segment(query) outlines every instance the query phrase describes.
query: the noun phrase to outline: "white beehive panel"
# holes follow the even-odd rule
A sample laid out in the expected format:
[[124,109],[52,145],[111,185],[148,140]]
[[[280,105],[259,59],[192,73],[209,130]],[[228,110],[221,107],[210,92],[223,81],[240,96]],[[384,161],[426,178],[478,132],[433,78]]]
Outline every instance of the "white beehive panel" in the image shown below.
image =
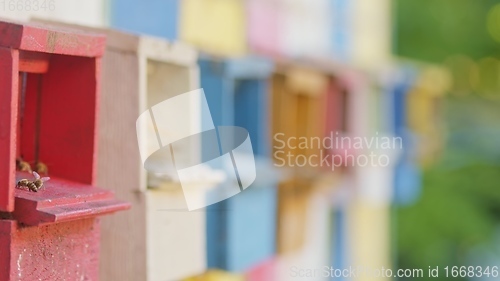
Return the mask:
[[323,0],[316,1],[298,0],[281,0],[281,4],[283,9],[282,35],[282,40],[281,45],[285,53],[293,57],[303,57],[316,58],[326,56],[331,48],[330,36],[331,38],[330,10],[329,1]]
[[19,21],[27,21],[31,18],[41,18],[49,20],[55,20],[70,23],[94,26],[105,26],[107,21],[107,0],[86,0],[84,1],[76,0],[3,0],[0,3],[0,17],[6,18]]
[[[176,280],[205,272],[206,267],[205,240],[205,211],[188,212],[186,206],[185,200],[180,184],[172,184],[168,189],[146,190],[147,252],[147,264],[148,280]],[[198,68],[196,63],[197,55],[193,49],[180,43],[169,44],[165,41],[143,36],[139,44],[141,102],[140,107],[142,112],[169,98],[197,89],[199,85]],[[160,129],[163,123],[177,124],[177,129],[182,130],[186,128],[193,132],[199,131],[201,127],[200,100],[193,99],[178,111],[162,112],[162,119],[155,122]],[[192,157],[200,157],[199,150],[193,148],[188,154]],[[144,178],[148,178],[143,168]]]
[[205,250],[206,246],[205,231],[205,211],[185,211],[184,197],[182,191],[183,190],[166,192],[162,190],[158,191],[147,191],[147,217],[148,225],[147,229],[148,253],[147,257],[148,261],[148,280],[156,281],[171,280],[179,280],[194,275],[200,274],[204,272],[206,268],[206,263]]
[[361,67],[371,69],[385,63],[390,59],[392,38],[391,15],[391,0],[330,0],[330,23],[331,31],[330,35],[331,45],[331,56],[336,61],[354,64]]

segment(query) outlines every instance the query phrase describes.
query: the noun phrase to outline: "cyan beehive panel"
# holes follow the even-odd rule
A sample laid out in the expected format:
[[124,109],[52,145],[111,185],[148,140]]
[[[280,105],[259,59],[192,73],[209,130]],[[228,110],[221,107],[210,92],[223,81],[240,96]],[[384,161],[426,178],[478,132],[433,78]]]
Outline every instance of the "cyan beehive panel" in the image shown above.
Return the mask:
[[[259,179],[259,174],[257,171],[257,180],[259,184],[254,184],[237,195],[226,200],[207,207],[207,259],[209,267],[222,269],[231,271],[242,272],[273,256],[275,252],[276,204],[276,189],[273,182],[263,183]],[[270,73],[266,67],[259,68],[260,64],[243,60],[216,60],[209,58],[204,58],[199,60],[201,84],[205,92],[212,117],[216,126],[225,125],[234,125],[246,128],[249,132],[255,156],[268,156],[269,151],[267,77]]]

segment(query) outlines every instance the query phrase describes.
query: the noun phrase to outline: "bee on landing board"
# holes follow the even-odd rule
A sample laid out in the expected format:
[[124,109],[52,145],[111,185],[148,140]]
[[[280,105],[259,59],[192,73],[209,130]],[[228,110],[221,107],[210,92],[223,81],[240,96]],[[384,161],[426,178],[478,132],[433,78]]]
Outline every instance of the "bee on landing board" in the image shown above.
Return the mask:
[[37,162],[35,165],[35,169],[34,170],[39,174],[43,175],[47,175],[48,173],[48,169],[47,165],[41,162]]
[[23,158],[17,158],[16,161],[16,167],[17,171],[20,171],[27,172],[31,173],[32,171],[30,164],[22,159]]
[[38,173],[33,171],[33,175],[35,179],[36,180],[32,181],[27,179],[21,179],[17,184],[17,188],[26,189],[33,192],[38,192],[42,187],[44,182],[50,180],[50,177],[43,177],[42,179]]

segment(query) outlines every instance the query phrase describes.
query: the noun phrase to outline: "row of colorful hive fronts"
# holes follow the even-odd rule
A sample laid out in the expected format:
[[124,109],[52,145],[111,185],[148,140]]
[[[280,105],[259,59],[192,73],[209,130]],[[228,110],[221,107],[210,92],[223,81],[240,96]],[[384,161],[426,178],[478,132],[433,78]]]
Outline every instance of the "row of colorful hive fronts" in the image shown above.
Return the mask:
[[[268,1],[114,1],[110,10],[111,23],[114,27],[193,43],[205,52],[224,56],[199,55],[197,51],[184,43],[122,33],[111,29],[91,29],[108,37],[103,63],[97,184],[116,191],[118,197],[132,203],[131,211],[102,220],[101,280],[175,280],[203,273],[208,268],[217,268],[242,274],[253,280],[287,280],[291,263],[307,266],[329,265],[340,267],[358,263],[379,266],[390,265],[389,205],[393,202],[408,204],[418,197],[420,182],[419,167],[431,161],[441,145],[438,110],[439,101],[447,86],[446,74],[441,69],[388,62],[387,38],[378,50],[364,54],[362,48],[353,47],[365,33],[353,32],[342,21],[351,11],[355,18],[363,16],[356,1],[337,1],[311,5],[304,2]],[[248,189],[234,197],[199,212],[160,212],[166,206],[182,205],[183,195],[164,186],[152,188],[145,170],[139,165],[123,165],[125,152],[129,163],[140,162],[137,150],[135,120],[143,110],[165,99],[198,88],[204,89],[215,125],[238,125],[249,131],[257,161],[258,180]],[[351,136],[372,136],[377,134],[401,137],[404,145],[387,168],[347,166],[334,172],[329,168],[300,169],[278,177],[264,171],[274,168],[271,163],[276,151],[275,134],[308,138],[329,136],[332,131]],[[290,152],[295,155],[311,155],[319,152],[317,148],[294,149]],[[317,63],[310,62],[327,56],[351,64]],[[357,65],[367,66],[376,61],[386,62],[376,70],[358,70]],[[195,118],[200,110],[195,103],[185,115]],[[309,57],[312,53],[322,56],[300,61],[283,58]],[[246,53],[249,49],[263,54],[229,58]],[[329,20],[334,20],[333,28],[327,28]],[[217,19],[234,21],[232,25]]]

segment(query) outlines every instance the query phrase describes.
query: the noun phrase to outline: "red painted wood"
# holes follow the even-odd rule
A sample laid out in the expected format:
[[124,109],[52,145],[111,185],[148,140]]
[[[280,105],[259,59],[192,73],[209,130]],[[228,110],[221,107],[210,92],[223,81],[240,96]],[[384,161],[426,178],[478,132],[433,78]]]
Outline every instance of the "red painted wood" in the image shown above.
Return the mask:
[[13,50],[0,47],[0,211],[13,211],[14,207],[14,188],[11,184],[15,177],[15,165],[17,134],[18,81],[18,59],[19,53],[17,50]]
[[21,50],[55,54],[70,55],[88,57],[100,57],[104,53],[105,47],[105,36],[93,34],[78,32],[74,30],[64,30],[43,25],[30,23],[29,25],[0,21],[0,46]]
[[[332,132],[333,132],[334,149],[327,152],[331,155],[338,155],[332,159],[334,161],[333,165],[338,166],[338,169],[342,169],[353,164],[352,162],[346,163],[351,160],[350,156],[347,160],[345,155],[354,155],[352,150],[346,149],[341,147],[341,139],[346,133],[347,96],[347,89],[342,80],[334,78],[330,82],[326,98],[326,113],[327,111],[325,133],[326,137],[330,137]],[[340,139],[337,148],[336,138]],[[332,169],[328,165],[326,169]],[[327,159],[330,161],[331,157]]]
[[[21,134],[22,142],[20,150],[25,160],[32,163],[36,161],[35,157],[36,137],[36,121],[40,122],[40,128],[41,132],[38,143],[39,153],[39,160],[47,165],[51,175],[84,183],[95,184],[95,170],[97,150],[96,144],[97,120],[97,108],[98,82],[96,78],[98,71],[98,63],[95,58],[52,56],[49,71],[43,75],[35,74],[28,74],[23,129]],[[37,118],[38,88],[41,87],[41,117]]]
[[85,219],[81,220],[35,227],[19,226],[14,220],[0,220],[0,249],[7,251],[2,251],[0,257],[1,266],[0,271],[0,280],[98,280],[99,246],[100,236],[99,220],[95,219]]
[[[120,201],[114,199],[114,194],[112,191],[98,188],[92,186],[56,178],[51,178],[51,180],[44,183],[43,188],[37,192],[33,192],[26,190],[16,189],[15,194],[16,199],[15,201],[16,207],[12,217],[22,223],[28,225],[36,225],[55,222],[67,221],[102,215],[130,208],[130,204]],[[18,172],[16,178],[19,180],[25,178],[30,179],[33,177],[25,172]]]
[[[129,208],[130,204],[115,200],[113,192],[95,187],[97,151],[97,129],[101,56],[104,50],[104,37],[19,24],[12,24],[0,21],[0,210],[10,213],[0,213],[0,280],[98,280],[99,226],[97,216]],[[15,171],[15,157],[21,155],[32,164],[37,160],[47,164],[51,178],[38,193],[14,188],[20,178],[32,179],[32,175]],[[21,117],[19,113],[19,84],[20,71],[27,72],[25,100],[22,128],[19,124]]]
[[19,57],[19,72],[40,73],[44,73],[48,71],[49,64],[50,54],[33,52],[21,51]]
[[[105,46],[105,36],[63,31],[55,29],[0,21],[0,47],[17,48],[24,51],[2,48],[0,52],[0,152],[1,157],[0,164],[0,210],[12,212],[14,200],[12,183],[15,173],[15,155],[22,155],[26,161],[34,163],[36,159],[35,143],[38,143],[38,160],[48,164],[52,175],[92,185],[95,181],[97,144],[97,116],[99,88],[100,62],[99,56],[103,54]],[[21,133],[18,137],[18,97],[19,91],[18,82],[20,70],[38,73],[44,73],[40,80],[38,75],[30,74],[27,83],[25,115]],[[37,116],[37,100],[39,88],[41,91],[41,115]],[[40,136],[35,138],[37,120],[40,120]],[[53,54],[49,59],[48,54]]]

